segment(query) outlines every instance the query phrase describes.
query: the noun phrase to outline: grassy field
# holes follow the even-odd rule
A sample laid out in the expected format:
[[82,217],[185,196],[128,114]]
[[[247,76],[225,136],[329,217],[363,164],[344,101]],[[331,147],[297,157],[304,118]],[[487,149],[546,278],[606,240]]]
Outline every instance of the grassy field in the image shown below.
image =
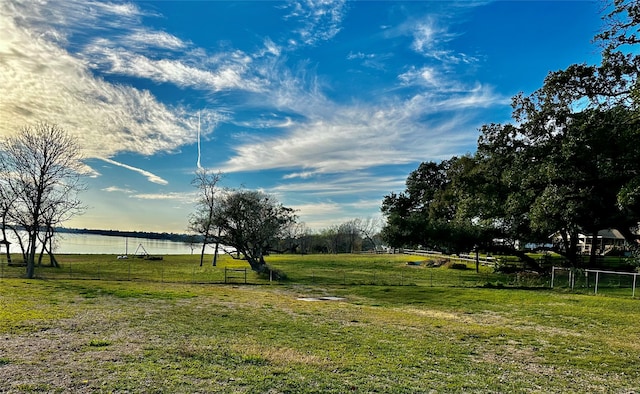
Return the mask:
[[[480,273],[476,273],[472,262],[463,270],[437,269],[429,268],[424,256],[382,254],[378,255],[357,254],[323,255],[270,255],[267,260],[272,267],[286,276],[281,278],[257,275],[251,271],[246,261],[232,259],[227,255],[221,256],[216,267],[211,266],[210,255],[201,268],[198,255],[167,255],[161,260],[149,260],[134,258],[119,260],[113,255],[67,255],[57,256],[62,268],[52,268],[45,266],[36,268],[36,277],[43,279],[79,279],[125,281],[147,281],[185,283],[245,283],[244,272],[235,271],[247,268],[246,282],[250,284],[265,284],[272,282],[317,285],[394,285],[449,286],[509,285],[548,285],[548,278],[542,278],[531,283],[515,276],[497,275],[490,267],[480,266]],[[0,263],[0,278],[18,278],[24,275],[25,267],[9,266]],[[435,257],[430,261],[451,260],[447,266],[456,261],[450,259]],[[409,265],[409,261],[421,265]]]
[[[273,265],[281,269],[299,265],[296,275],[305,270],[317,272],[316,283],[299,280],[291,273],[287,282],[269,285],[170,283],[154,276],[153,281],[70,279],[48,273],[50,279],[28,280],[4,277],[0,282],[0,393],[48,392],[146,392],[165,393],[216,392],[228,393],[359,392],[407,393],[424,392],[632,393],[640,391],[640,372],[637,367],[640,350],[640,301],[626,297],[597,296],[539,289],[433,286],[424,283],[375,285],[318,284],[322,266],[307,266],[332,259],[334,271],[365,265],[364,257],[341,258],[334,256],[305,260],[273,258]],[[414,273],[433,271],[452,276],[451,283],[459,281],[460,271],[410,266]],[[410,268],[400,260],[380,263],[389,276]],[[501,278],[468,270],[461,273],[494,282]],[[171,277],[173,263],[168,259],[163,274]],[[81,257],[72,265],[81,271]],[[222,261],[232,266],[240,262]],[[122,268],[117,275],[129,273]]]

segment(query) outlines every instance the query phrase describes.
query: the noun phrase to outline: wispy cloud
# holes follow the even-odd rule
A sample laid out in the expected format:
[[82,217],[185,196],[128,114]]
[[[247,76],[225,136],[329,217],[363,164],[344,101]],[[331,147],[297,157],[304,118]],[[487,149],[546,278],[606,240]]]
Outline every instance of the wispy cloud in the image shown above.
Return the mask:
[[305,45],[314,45],[319,42],[329,40],[338,34],[341,29],[341,24],[346,13],[348,5],[347,0],[302,0],[289,2],[286,6],[289,12],[285,19],[295,19],[302,25],[296,31],[298,38],[290,40],[290,44],[295,46],[301,43]]
[[447,29],[439,26],[435,20],[430,18],[424,21],[419,22],[412,26],[412,30],[411,34],[413,35],[412,49],[426,57],[430,57],[442,61],[454,62],[459,61],[459,57],[455,55],[452,51],[446,48],[446,43],[456,36],[453,34],[449,33]]
[[181,202],[186,203],[193,203],[198,196],[194,193],[169,192],[171,193],[147,193],[135,194],[131,196],[136,199],[145,200],[169,200]]
[[105,158],[101,158],[101,160],[113,165],[124,168],[129,170],[140,174],[146,177],[148,181],[154,183],[162,185],[167,185],[169,182],[160,177],[148,171],[115,161],[111,159]]
[[334,175],[311,179],[303,178],[298,179],[292,178],[292,181],[285,183],[281,183],[268,191],[284,195],[291,195],[295,196],[299,194],[310,195],[316,198],[321,198],[345,196],[357,194],[358,195],[367,195],[371,193],[382,195],[387,193],[392,190],[403,187],[406,179],[406,175],[399,176],[383,175],[378,175],[366,172],[354,172],[354,173]]
[[129,42],[128,46],[136,48],[139,50],[147,51],[151,48],[155,49],[182,50],[187,48],[190,45],[177,37],[166,32],[140,29],[134,31],[126,37],[124,39]]
[[[355,93],[348,100],[331,96],[344,88],[329,76],[304,51],[337,38],[351,6],[346,0],[303,0],[290,2],[280,10],[290,31],[278,31],[270,37],[255,36],[253,44],[239,50],[230,42],[201,49],[188,38],[147,26],[148,17],[158,17],[139,3],[87,1],[8,1],[0,2],[0,133],[9,133],[37,119],[59,124],[78,138],[87,158],[95,158],[141,175],[154,184],[167,185],[168,181],[154,172],[112,160],[124,152],[150,156],[160,152],[179,152],[182,146],[197,143],[197,110],[182,104],[164,104],[166,92],[174,89],[213,109],[202,113],[202,134],[211,134],[217,126],[224,123],[225,141],[216,134],[207,148],[220,153],[217,164],[226,172],[282,170],[286,173],[272,192],[310,195],[321,200],[315,212],[329,214],[334,205],[324,199],[345,197],[356,188],[363,193],[384,193],[403,184],[404,177],[372,176],[373,168],[408,164],[429,159],[443,159],[467,150],[476,138],[476,110],[509,103],[485,84],[461,81],[450,69],[477,60],[472,56],[452,51],[448,45],[455,36],[445,22],[433,17],[408,16],[404,24],[383,30],[374,40],[394,39],[393,46],[380,45],[381,53],[375,52],[375,42],[343,50],[340,61],[351,60],[348,66],[362,73],[397,75],[396,83]],[[113,186],[101,189],[130,200],[188,200],[190,196],[180,193],[143,193]],[[401,66],[394,63],[396,45],[403,47],[397,51],[411,54]],[[146,90],[134,88],[132,84],[142,81]],[[188,103],[188,99],[172,99],[174,103]],[[336,214],[346,215],[344,208],[336,208]],[[301,204],[310,213],[312,206]]]
[[381,216],[378,212],[374,216],[370,212],[375,211],[380,207],[380,200],[360,200],[353,203],[346,203],[328,200],[315,203],[297,204],[288,205],[295,210],[301,221],[305,223],[308,228],[315,230],[326,229],[332,226],[338,225],[352,219],[365,219],[370,217],[377,218]]
[[[34,31],[45,30],[36,16],[44,17],[44,5],[34,2],[16,4],[10,1],[0,4],[0,59],[0,87],[2,85],[0,127],[4,133],[13,132],[22,126],[38,120],[56,123],[77,137],[86,157],[107,157],[126,151],[149,155],[162,151],[172,151],[182,144],[195,141],[195,129],[182,117],[183,109],[171,108],[159,102],[151,93],[128,86],[109,83],[93,75],[86,61],[64,49],[59,42],[50,39],[51,34],[34,35]],[[81,18],[77,14],[51,18],[59,23],[70,23]],[[135,11],[125,7],[109,7],[99,4],[114,12],[135,15]],[[18,8],[31,17],[24,21],[16,13]],[[59,15],[55,6],[62,6],[57,3],[50,6],[50,12]],[[85,8],[76,5],[71,11],[84,12]],[[90,8],[87,15],[88,19],[96,19]],[[72,2],[63,2],[69,9]]]
[[263,84],[258,78],[244,76],[251,61],[250,57],[240,52],[230,53],[224,64],[213,65],[216,69],[212,71],[189,65],[181,60],[162,58],[164,59],[152,59],[146,56],[134,52],[124,51],[120,48],[111,46],[105,39],[100,39],[85,48],[84,55],[92,65],[107,73],[147,79],[161,83],[170,83],[180,87],[186,87],[215,92],[227,89],[238,89],[250,91],[264,91]]
[[228,172],[267,169],[286,169],[301,168],[300,174],[307,177],[312,173],[331,173],[352,171],[383,165],[404,164],[431,158],[443,158],[466,151],[476,138],[476,127],[472,122],[472,110],[505,103],[504,99],[492,92],[490,88],[478,86],[469,91],[465,91],[444,100],[440,94],[421,93],[403,102],[392,102],[376,107],[366,106],[338,107],[325,101],[322,112],[301,108],[307,115],[308,121],[298,123],[282,136],[255,138],[247,142],[247,136],[243,137],[244,143],[235,148],[236,155],[227,162],[223,170]]
[[117,186],[110,186],[102,189],[100,190],[111,193],[116,193],[131,194],[135,193],[135,190],[131,189],[122,188]]

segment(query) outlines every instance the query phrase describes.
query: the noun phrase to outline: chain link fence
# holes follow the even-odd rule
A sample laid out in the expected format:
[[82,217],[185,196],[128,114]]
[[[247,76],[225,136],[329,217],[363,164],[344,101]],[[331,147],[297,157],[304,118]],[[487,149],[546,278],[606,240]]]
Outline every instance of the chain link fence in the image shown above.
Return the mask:
[[[506,286],[529,287],[549,287],[549,277],[530,274],[500,274],[484,268],[479,274],[473,268],[473,264],[467,265],[461,263],[451,264],[452,268],[437,266],[428,266],[410,262],[405,266],[395,267],[391,269],[376,269],[316,267],[304,269],[275,266],[275,270],[259,274],[248,268],[223,266],[214,267],[210,265],[168,263],[164,260],[148,260],[132,258],[91,263],[62,262],[60,268],[36,267],[36,278],[45,279],[131,281],[214,284],[234,283],[249,284],[275,284],[279,283],[321,285],[345,285],[423,286],[440,287],[499,287]],[[23,278],[25,273],[25,267],[0,262],[0,278]]]

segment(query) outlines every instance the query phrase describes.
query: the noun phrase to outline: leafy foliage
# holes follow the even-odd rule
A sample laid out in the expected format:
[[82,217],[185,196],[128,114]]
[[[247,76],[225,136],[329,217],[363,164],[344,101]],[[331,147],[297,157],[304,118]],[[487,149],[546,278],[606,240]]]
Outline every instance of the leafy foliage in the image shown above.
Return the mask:
[[237,190],[230,190],[225,193],[221,193],[216,200],[216,206],[212,213],[212,223],[219,230],[218,241],[223,244],[234,248],[247,259],[253,271],[261,272],[265,271],[267,267],[263,256],[273,247],[279,237],[284,234],[284,230],[295,223],[296,217],[293,210],[282,205],[273,197],[259,191]]
[[[406,192],[386,196],[381,207],[388,222],[382,234],[391,245],[423,245],[445,250],[459,250],[471,245],[471,240],[486,247],[491,245],[490,237],[516,248],[517,242],[548,242],[553,239],[558,252],[563,253],[572,264],[576,264],[578,234],[588,234],[595,241],[599,229],[618,228],[629,241],[638,237],[631,231],[640,221],[640,119],[638,111],[638,75],[640,71],[640,56],[622,51],[639,43],[637,34],[640,23],[640,7],[636,1],[614,0],[612,10],[606,17],[609,29],[595,37],[605,44],[602,63],[598,65],[574,64],[565,69],[549,73],[541,88],[529,95],[519,94],[513,98],[513,124],[489,124],[482,127],[476,154],[471,157],[455,158],[439,163],[423,163],[408,176]],[[592,259],[596,250],[592,247]]]

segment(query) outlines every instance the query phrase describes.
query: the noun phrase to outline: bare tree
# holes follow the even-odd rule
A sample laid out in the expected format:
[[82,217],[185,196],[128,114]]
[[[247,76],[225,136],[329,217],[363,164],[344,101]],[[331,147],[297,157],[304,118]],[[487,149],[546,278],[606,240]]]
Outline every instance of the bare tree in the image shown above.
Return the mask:
[[[15,226],[11,226],[9,222],[11,208],[12,208],[15,202],[16,198],[6,183],[0,181],[0,216],[1,220],[0,229],[2,233],[2,240],[6,249],[6,257],[9,264],[11,263],[11,257],[9,247],[9,243],[7,240],[7,229],[11,229],[16,233]],[[16,237],[20,242],[20,237]],[[22,246],[21,241],[19,246]],[[24,256],[24,249],[23,254]]]
[[51,267],[60,267],[54,254],[55,246],[55,229],[61,224],[69,219],[74,215],[85,210],[85,207],[77,197],[77,191],[83,190],[84,186],[79,184],[62,184],[60,188],[75,188],[76,192],[70,190],[64,191],[60,194],[65,198],[57,200],[53,199],[46,203],[42,210],[42,216],[44,227],[39,233],[39,240],[41,244],[41,250],[39,258],[39,265],[41,265],[43,256],[45,252],[49,255]]
[[380,231],[381,227],[381,219],[368,218],[364,219],[357,218],[359,219],[354,219],[354,224],[359,231],[361,236],[366,240],[370,242],[374,250],[377,251],[378,247],[378,242],[376,242],[377,235]]
[[216,246],[214,254],[213,264],[215,267],[218,251],[219,239],[213,218],[214,212],[218,203],[217,195],[218,193],[218,184],[222,176],[221,173],[212,173],[205,169],[199,169],[196,173],[192,183],[199,190],[199,195],[196,204],[196,211],[190,216],[189,223],[189,230],[202,236],[202,247],[200,257],[200,266],[203,266],[204,256],[205,250],[207,245],[214,242]]
[[338,227],[338,231],[340,234],[344,244],[346,253],[352,253],[356,251],[358,242],[360,239],[360,232],[357,219],[354,219],[343,223]]
[[42,229],[47,227],[47,221],[58,224],[83,210],[77,198],[77,193],[84,189],[84,185],[81,181],[82,157],[77,141],[55,124],[42,123],[23,127],[16,135],[6,138],[0,142],[0,168],[2,179],[10,193],[15,196],[15,200],[9,212],[13,221],[24,228],[27,234],[26,263],[26,278],[33,278],[35,273],[35,261],[36,249]]

